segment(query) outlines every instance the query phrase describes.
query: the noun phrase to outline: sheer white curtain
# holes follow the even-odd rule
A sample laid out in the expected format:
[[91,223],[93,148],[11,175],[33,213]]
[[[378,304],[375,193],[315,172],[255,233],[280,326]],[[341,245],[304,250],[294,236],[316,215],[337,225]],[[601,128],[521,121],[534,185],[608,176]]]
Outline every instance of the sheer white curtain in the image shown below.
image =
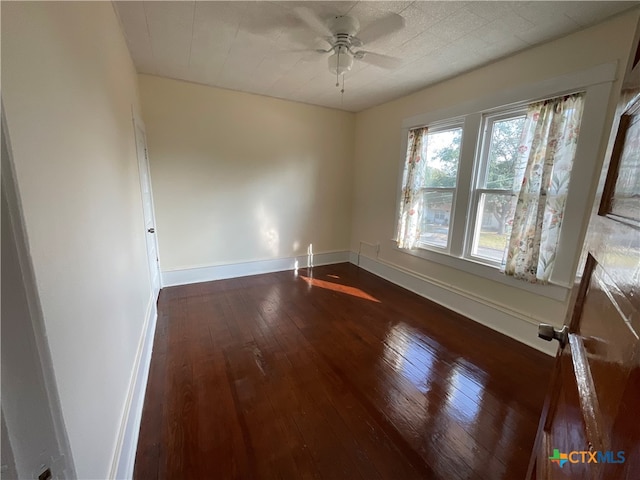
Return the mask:
[[570,176],[576,149],[585,94],[580,93],[536,103],[529,106],[516,162],[514,182],[514,191],[519,191],[508,246],[505,253],[504,270],[506,274],[534,283],[548,283],[555,262],[560,230],[562,223]]
[[423,198],[422,189],[424,185],[425,165],[424,154],[427,140],[427,126],[409,131],[407,152],[403,177],[402,192],[397,233],[398,248],[413,249],[420,237]]

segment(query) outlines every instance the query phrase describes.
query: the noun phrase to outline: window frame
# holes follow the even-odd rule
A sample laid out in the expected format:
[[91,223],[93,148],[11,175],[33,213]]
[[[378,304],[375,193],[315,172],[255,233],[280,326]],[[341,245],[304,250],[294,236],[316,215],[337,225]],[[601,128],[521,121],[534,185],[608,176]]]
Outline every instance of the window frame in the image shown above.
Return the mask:
[[[395,207],[396,216],[392,232],[392,245],[397,251],[455,268],[465,272],[563,301],[573,283],[579,258],[578,253],[584,237],[586,223],[601,160],[602,139],[612,114],[611,106],[609,102],[617,72],[617,63],[607,63],[576,72],[504,90],[450,107],[407,118],[402,121],[400,164]],[[580,168],[574,169],[565,206],[565,222],[561,231],[554,271],[548,285],[533,284],[514,279],[501,273],[495,265],[489,265],[467,255],[465,249],[469,248],[468,233],[473,226],[470,211],[476,184],[475,158],[481,153],[482,117],[520,107],[538,101],[578,92],[585,91],[585,99],[580,136],[575,157],[580,159]],[[449,234],[449,252],[444,252],[429,248],[403,249],[397,247],[396,228],[398,221],[398,208],[402,187],[402,174],[406,157],[408,130],[422,126],[431,126],[454,119],[463,119],[464,124],[456,192]]]
[[456,194],[459,187],[459,177],[460,165],[462,161],[462,147],[464,139],[464,121],[460,118],[455,118],[433,123],[428,126],[427,136],[432,134],[460,128],[461,130],[460,154],[458,160],[458,168],[456,174],[455,187],[429,187],[425,186],[420,188],[420,194],[422,195],[427,192],[452,192],[452,199],[446,247],[441,247],[437,245],[421,241],[418,242],[419,248],[437,251],[448,254],[450,251],[452,230],[451,226],[454,222]]
[[501,261],[494,261],[488,258],[473,254],[474,244],[477,230],[481,227],[479,220],[479,208],[480,200],[483,194],[497,194],[517,196],[519,192],[513,190],[485,188],[489,167],[489,154],[493,130],[493,125],[497,122],[522,116],[526,117],[528,102],[520,105],[497,109],[491,112],[482,114],[481,132],[478,137],[477,154],[473,160],[474,166],[474,172],[473,185],[470,199],[468,227],[465,232],[464,258],[497,268],[501,267]]

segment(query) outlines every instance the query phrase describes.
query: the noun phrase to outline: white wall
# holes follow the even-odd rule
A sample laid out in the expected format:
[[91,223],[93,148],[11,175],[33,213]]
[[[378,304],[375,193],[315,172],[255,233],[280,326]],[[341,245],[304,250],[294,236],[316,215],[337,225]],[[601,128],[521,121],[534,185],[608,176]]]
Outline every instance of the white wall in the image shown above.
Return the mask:
[[[2,259],[1,350],[2,420],[6,443],[2,444],[3,456],[5,447],[10,450],[15,462],[16,478],[37,478],[44,470],[46,466],[51,468],[53,474],[62,478],[69,478],[71,472],[65,472],[64,462],[60,461],[65,452],[58,443],[53,417],[54,412],[60,416],[59,405],[54,399],[55,407],[51,406],[40,355],[31,316],[27,290],[19,259],[17,235],[12,221],[16,220],[15,215],[10,215],[6,183],[9,177],[4,170],[2,175],[1,242]],[[3,163],[7,154],[3,138]],[[7,424],[5,432],[5,411]],[[50,357],[43,360],[50,362]]]
[[150,293],[134,135],[131,117],[132,104],[138,110],[137,78],[111,2],[2,2],[2,96],[13,154],[16,181],[33,269],[62,409],[78,478],[108,478],[120,429]]
[[0,444],[2,447],[0,450],[1,462],[3,470],[2,477],[8,479],[18,478],[18,475],[6,425],[4,411],[0,410],[1,421],[0,440]]
[[150,157],[161,265],[163,272],[210,266],[304,255],[311,243],[315,252],[348,251],[350,229],[354,115],[341,111],[140,74],[140,89]]
[[[618,61],[620,74],[627,60],[638,16],[638,11],[534,48],[402,98],[362,112],[356,115],[355,172],[351,250],[356,252],[361,248],[364,255],[376,259],[376,252],[371,247],[359,245],[361,241],[373,244],[380,242],[380,250],[377,259],[395,268],[409,271],[425,280],[423,291],[428,291],[427,284],[442,286],[441,298],[436,295],[433,299],[460,311],[460,306],[451,300],[450,292],[455,291],[459,299],[472,298],[533,323],[543,321],[559,324],[564,320],[567,302],[544,297],[398,251],[391,240],[394,236],[399,166],[403,153],[401,149],[401,124],[405,118],[440,110],[496,94],[502,91],[541,81],[606,63]],[[613,98],[608,112],[602,112],[610,121],[615,105]],[[607,132],[603,132],[601,158],[604,154]],[[535,337],[535,332],[528,333],[525,328],[523,335]],[[465,312],[474,319],[474,311]],[[613,90],[620,89],[617,81]]]

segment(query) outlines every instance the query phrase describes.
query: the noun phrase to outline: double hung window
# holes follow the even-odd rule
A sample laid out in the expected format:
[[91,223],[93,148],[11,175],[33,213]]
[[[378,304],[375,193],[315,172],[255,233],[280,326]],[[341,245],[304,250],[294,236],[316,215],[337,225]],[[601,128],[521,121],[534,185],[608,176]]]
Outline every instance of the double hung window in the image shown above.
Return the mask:
[[505,259],[509,231],[512,224],[515,205],[520,186],[514,183],[515,171],[526,114],[525,108],[484,117],[482,141],[477,174],[472,200],[473,227],[470,231],[471,235],[468,239],[469,256],[492,265],[501,265]]
[[423,157],[425,161],[425,169],[424,182],[421,191],[423,211],[421,218],[421,234],[418,241],[419,246],[431,247],[444,250],[448,250],[450,231],[449,227],[451,220],[452,210],[456,188],[462,133],[462,124],[449,124],[430,129],[426,135],[426,140],[423,145]]
[[554,266],[568,189],[581,124],[585,92],[579,92],[536,102],[512,105],[425,125],[409,130],[397,229],[398,247],[410,251],[422,250],[432,251],[500,269],[509,275],[536,283],[548,283]]

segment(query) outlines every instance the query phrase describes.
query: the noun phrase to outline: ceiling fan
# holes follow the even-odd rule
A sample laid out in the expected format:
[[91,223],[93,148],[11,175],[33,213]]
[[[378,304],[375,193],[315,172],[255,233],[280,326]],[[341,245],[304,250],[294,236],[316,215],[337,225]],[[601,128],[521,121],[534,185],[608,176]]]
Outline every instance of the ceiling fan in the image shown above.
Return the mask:
[[403,62],[398,58],[361,49],[365,45],[396,32],[404,27],[404,19],[400,15],[390,14],[372,23],[366,28],[361,31],[359,22],[354,16],[342,15],[335,16],[325,21],[309,8],[299,7],[293,10],[298,17],[322,39],[329,44],[327,48],[312,50],[318,53],[331,54],[328,58],[328,64],[329,70],[338,77],[351,70],[355,59],[360,61],[383,68],[390,69],[396,68]]

